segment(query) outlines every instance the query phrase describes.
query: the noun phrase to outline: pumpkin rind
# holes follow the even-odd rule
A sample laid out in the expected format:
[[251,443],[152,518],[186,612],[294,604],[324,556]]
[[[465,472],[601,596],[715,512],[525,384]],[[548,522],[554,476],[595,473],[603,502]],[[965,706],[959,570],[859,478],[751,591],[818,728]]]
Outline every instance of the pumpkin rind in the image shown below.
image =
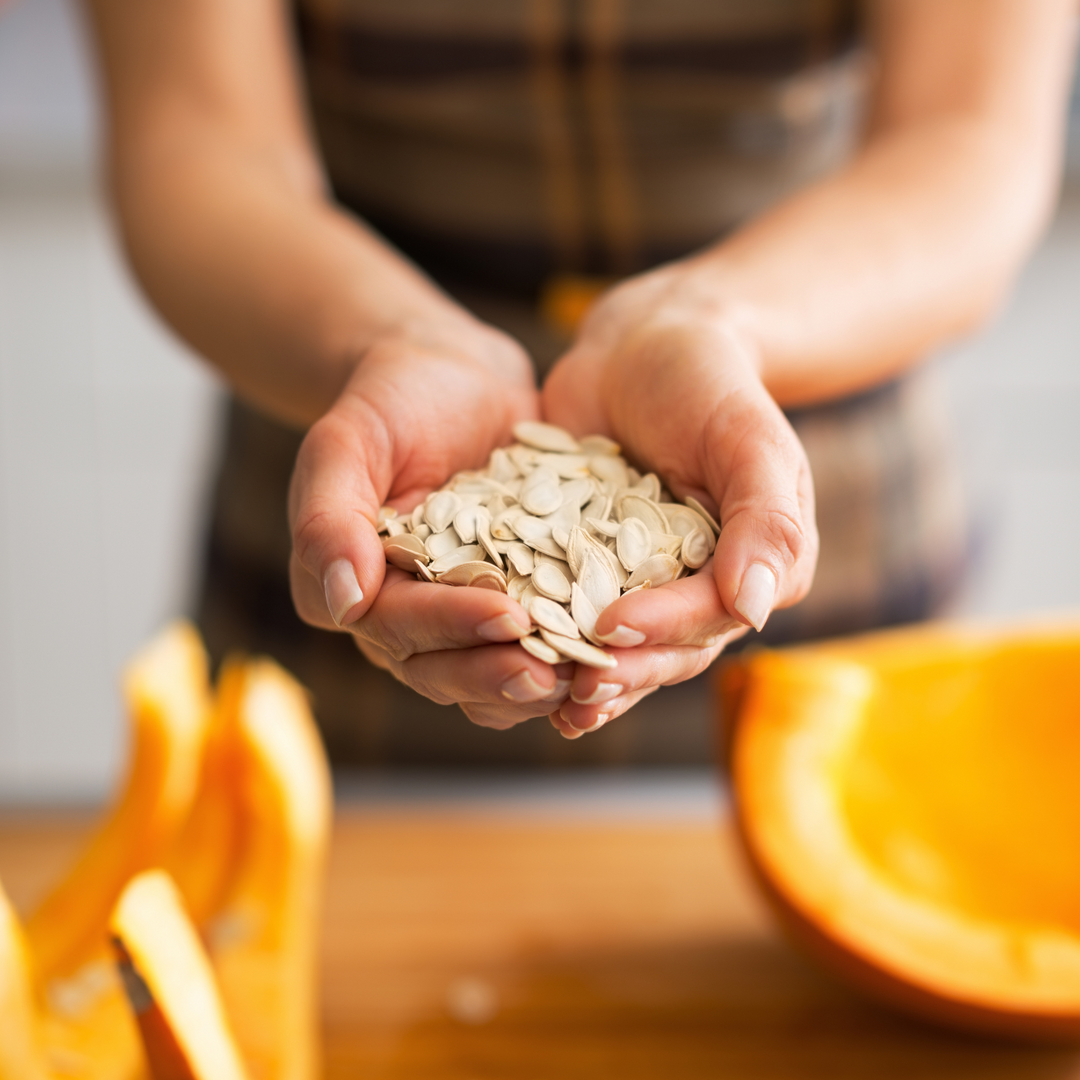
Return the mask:
[[895,1005],[950,1026],[1028,1037],[1080,1037],[1080,784],[1069,783],[1069,761],[1080,762],[1080,696],[1074,692],[1080,667],[1080,632],[1071,629],[989,632],[939,626],[751,656],[743,666],[732,759],[739,825],[751,863],[788,929],[813,953],[858,985]]

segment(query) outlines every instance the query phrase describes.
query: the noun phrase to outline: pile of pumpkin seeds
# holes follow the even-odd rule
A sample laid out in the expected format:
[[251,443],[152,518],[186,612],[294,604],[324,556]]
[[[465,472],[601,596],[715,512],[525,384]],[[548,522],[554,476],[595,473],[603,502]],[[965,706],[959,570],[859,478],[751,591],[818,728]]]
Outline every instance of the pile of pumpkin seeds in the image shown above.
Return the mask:
[[703,565],[714,549],[720,526],[698,501],[675,502],[652,472],[643,476],[621,457],[619,444],[599,434],[578,440],[561,428],[540,422],[521,422],[514,427],[515,445],[494,449],[485,470],[460,472],[403,518],[390,506],[380,509],[379,526],[388,563],[431,582],[499,590],[519,602],[528,614],[536,631],[519,642],[528,652],[551,665],[568,660],[599,668],[615,667],[615,659],[601,649],[594,627],[601,612],[622,595],[667,583]]

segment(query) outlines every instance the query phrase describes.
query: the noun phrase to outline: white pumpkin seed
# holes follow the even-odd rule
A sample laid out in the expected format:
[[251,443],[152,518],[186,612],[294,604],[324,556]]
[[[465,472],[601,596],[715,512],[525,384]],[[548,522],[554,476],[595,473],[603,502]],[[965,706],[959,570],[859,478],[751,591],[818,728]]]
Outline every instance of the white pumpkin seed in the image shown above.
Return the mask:
[[620,561],[627,571],[631,572],[653,553],[652,535],[644,522],[636,517],[629,517],[620,524],[616,538],[616,552]]
[[553,665],[563,662],[563,656],[536,634],[519,639],[519,644],[529,653],[543,662]]
[[437,581],[456,586],[471,586],[477,577],[486,575],[495,577],[501,580],[501,591],[506,591],[506,582],[505,575],[491,564],[485,561],[474,560],[457,564],[444,572],[436,573]]
[[515,438],[526,445],[540,450],[574,454],[579,452],[580,446],[576,439],[565,430],[554,425],[532,421],[522,421],[514,425],[513,432]]
[[522,603],[522,598],[525,591],[531,584],[531,575],[523,574],[512,579],[508,582],[507,591],[509,597],[517,602]]
[[579,508],[589,504],[596,495],[596,486],[591,478],[564,480],[560,485],[560,489],[564,503],[572,503]]
[[522,505],[527,512],[536,516],[548,515],[559,509],[562,504],[562,496],[559,484],[559,478],[555,471],[541,464],[527,476],[521,490],[520,500]]
[[[676,504],[655,473],[641,474],[621,457],[618,445],[605,436],[589,436],[580,441],[552,425],[528,422],[516,428],[519,443],[492,451],[485,469],[459,472],[405,516],[388,507],[380,508],[376,524],[382,538],[387,562],[431,582],[499,590],[521,603],[541,632],[528,638],[527,650],[552,662],[568,658],[610,667],[615,661],[596,647],[595,624],[601,612],[621,595],[666,583],[703,565],[715,547],[719,526],[696,500]],[[570,643],[564,651],[549,640],[558,638]]]
[[520,473],[507,452],[504,448],[496,448],[491,452],[487,471],[490,477],[501,484],[519,477]]
[[486,572],[478,574],[468,583],[472,587],[507,593],[507,584],[505,578],[496,568],[492,567]]
[[643,522],[650,531],[664,533],[668,531],[667,520],[657,504],[650,499],[646,498],[639,494],[628,494],[616,500],[615,507],[616,518],[620,523],[631,517],[637,518]]
[[580,632],[576,624],[566,610],[553,600],[538,593],[530,602],[527,609],[531,619],[542,629],[571,638],[580,636]]
[[681,559],[689,569],[698,569],[706,562],[710,554],[711,546],[709,536],[702,528],[695,528],[684,537],[681,547]]
[[607,520],[603,520],[595,518],[587,518],[586,522],[595,533],[603,537],[612,539],[617,538],[620,527],[620,523]]
[[626,464],[621,458],[604,455],[597,455],[589,459],[589,471],[602,482],[612,484],[617,487],[625,487],[629,485],[629,476]]
[[685,501],[686,505],[703,517],[715,534],[719,535],[721,529],[720,525],[705,507],[697,500],[691,496],[687,496]]
[[682,537],[674,534],[650,532],[652,554],[667,554],[678,559],[683,541]]
[[534,570],[532,576],[533,587],[543,596],[562,604],[569,603],[571,599],[571,585],[552,562],[544,562],[537,565]]
[[429,564],[429,568],[436,577],[455,566],[470,561],[481,561],[484,557],[484,549],[479,545],[463,545],[441,556]]
[[414,560],[420,559],[426,564],[430,558],[424,547],[423,543],[409,534],[403,534],[399,536],[387,538],[383,541],[384,553],[388,562],[398,568],[412,573]]
[[598,434],[594,434],[585,437],[579,441],[580,450],[591,455],[607,455],[614,456],[621,454],[621,448],[619,444],[608,437]]
[[666,554],[658,554],[650,557],[636,567],[625,584],[626,588],[633,588],[647,581],[654,587],[673,581],[677,577],[680,567],[678,560]]
[[441,532],[433,532],[424,543],[425,549],[432,560],[436,560],[442,556],[462,546],[463,541],[452,525]]
[[535,557],[532,549],[522,542],[516,540],[509,543],[506,553],[507,561],[519,575],[531,575],[534,567]]
[[569,638],[540,627],[540,635],[546,643],[570,659],[587,666],[602,669],[610,669],[616,667],[618,662],[613,656],[579,638]]
[[581,632],[588,640],[597,645],[601,644],[595,633],[595,625],[600,613],[590,600],[578,582],[574,582],[571,589],[570,613]]
[[601,612],[620,596],[620,583],[609,560],[591,545],[584,553],[580,572],[577,576],[580,587],[597,612]]
[[461,500],[454,492],[445,490],[434,493],[428,497],[424,510],[424,518],[434,533],[440,533],[447,529],[461,507]]

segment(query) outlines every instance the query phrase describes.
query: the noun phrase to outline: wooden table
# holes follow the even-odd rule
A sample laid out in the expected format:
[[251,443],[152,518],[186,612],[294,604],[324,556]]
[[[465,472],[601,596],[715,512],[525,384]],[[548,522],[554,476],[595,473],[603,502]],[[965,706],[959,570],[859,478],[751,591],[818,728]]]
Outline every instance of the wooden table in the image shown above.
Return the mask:
[[[897,1018],[861,1000],[807,965],[777,937],[742,868],[729,823],[547,820],[538,815],[428,807],[340,809],[331,860],[322,956],[327,1078],[407,1078],[411,1080],[666,1078],[945,1080],[1080,1080],[1080,1054],[1072,1050],[1024,1048],[950,1036]],[[87,820],[75,816],[0,817],[0,876],[17,905],[28,904],[76,847]]]

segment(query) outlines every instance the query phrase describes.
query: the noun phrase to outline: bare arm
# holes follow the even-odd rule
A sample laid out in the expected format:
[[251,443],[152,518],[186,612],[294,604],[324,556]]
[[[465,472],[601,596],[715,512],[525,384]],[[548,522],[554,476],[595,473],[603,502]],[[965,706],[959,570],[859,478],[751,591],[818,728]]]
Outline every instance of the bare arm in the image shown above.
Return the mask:
[[817,553],[812,483],[804,452],[779,408],[844,396],[894,376],[992,312],[1047,218],[1056,189],[1075,22],[1075,0],[881,0],[873,7],[879,68],[874,111],[864,146],[848,167],[777,206],[709,250],[631,280],[602,297],[544,387],[545,413],[573,430],[610,432],[636,458],[664,474],[676,495],[691,493],[715,505],[724,526],[712,562],[714,589],[704,588],[703,574],[622,598],[600,615],[596,631],[612,643],[630,646],[621,660],[619,694],[596,705],[597,673],[580,671],[556,724],[583,727],[617,715],[656,685],[689,677],[715,654],[734,625],[762,625],[771,610],[798,602],[811,585]]
[[923,358],[929,350],[982,322],[994,309],[1048,217],[1057,188],[1067,86],[1075,44],[1075,0],[879,0],[873,25],[879,69],[872,117],[865,146],[847,169],[764,215],[704,258],[734,325],[741,328],[760,360],[765,384],[780,404],[801,404],[835,397],[873,385]]
[[330,407],[362,353],[381,336],[407,333],[435,343],[468,337],[471,344],[499,355],[503,342],[476,332],[480,327],[409,263],[327,199],[325,182],[305,125],[283,7],[277,0],[187,0],[183,3],[148,3],[141,0],[91,0],[90,6],[104,64],[110,121],[110,171],[116,206],[129,255],[142,284],[163,315],[202,354],[218,366],[241,394],[285,420],[307,426]]

